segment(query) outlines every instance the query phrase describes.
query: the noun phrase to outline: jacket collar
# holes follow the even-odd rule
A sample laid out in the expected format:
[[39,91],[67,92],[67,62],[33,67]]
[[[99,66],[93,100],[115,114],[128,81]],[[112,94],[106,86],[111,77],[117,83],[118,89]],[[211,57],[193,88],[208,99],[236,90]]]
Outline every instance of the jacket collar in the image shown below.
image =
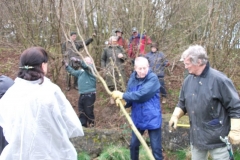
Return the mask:
[[210,65],[208,61],[203,71],[200,75],[199,77],[206,77],[207,74],[209,70],[210,66]]

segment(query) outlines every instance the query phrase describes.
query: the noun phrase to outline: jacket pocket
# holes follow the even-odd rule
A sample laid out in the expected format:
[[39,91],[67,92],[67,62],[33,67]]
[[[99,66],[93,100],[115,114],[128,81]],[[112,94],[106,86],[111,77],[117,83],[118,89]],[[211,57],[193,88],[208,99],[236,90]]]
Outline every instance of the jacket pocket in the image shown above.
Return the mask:
[[208,129],[216,129],[221,127],[222,125],[219,120],[218,118],[214,118],[216,119],[212,119],[212,120],[207,122],[203,122],[205,128]]

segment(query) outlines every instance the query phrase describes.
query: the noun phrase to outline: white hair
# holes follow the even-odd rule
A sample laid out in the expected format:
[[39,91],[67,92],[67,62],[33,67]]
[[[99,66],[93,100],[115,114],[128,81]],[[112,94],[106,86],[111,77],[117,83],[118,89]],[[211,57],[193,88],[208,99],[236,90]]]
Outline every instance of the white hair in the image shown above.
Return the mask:
[[109,42],[116,41],[118,40],[118,36],[112,36],[109,38]]
[[206,50],[201,46],[199,45],[192,45],[194,46],[189,46],[189,48],[182,53],[180,61],[182,61],[188,57],[190,58],[190,62],[195,65],[198,64],[198,60],[202,61],[201,62],[200,66],[201,65],[205,65],[208,61],[208,58]]
[[135,66],[139,66],[139,64],[147,64],[145,65],[149,66],[149,62],[147,58],[143,57],[139,57],[135,58],[134,64]]

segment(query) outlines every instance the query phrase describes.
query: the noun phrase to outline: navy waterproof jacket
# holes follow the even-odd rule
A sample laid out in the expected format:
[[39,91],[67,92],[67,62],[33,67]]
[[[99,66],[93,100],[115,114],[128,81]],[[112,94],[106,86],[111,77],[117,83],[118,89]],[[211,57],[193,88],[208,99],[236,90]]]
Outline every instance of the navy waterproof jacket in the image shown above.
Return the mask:
[[219,137],[221,136],[224,137],[228,135],[230,130],[230,118],[240,119],[240,102],[238,94],[231,80],[227,76],[220,72],[210,67],[208,63],[202,73],[198,76],[190,74],[186,77],[183,83],[180,93],[179,101],[176,107],[180,107],[183,111],[189,115],[190,131],[190,143],[195,147],[200,150],[206,150],[218,148],[226,146],[226,144],[221,141]]
[[131,116],[134,123],[137,128],[142,130],[151,129],[156,129],[161,127],[162,118],[161,114],[160,99],[159,95],[160,89],[160,84],[158,78],[155,73],[153,73],[150,69],[149,71],[145,78],[137,78],[137,73],[135,72],[132,73],[128,82],[127,92],[123,93],[123,98],[127,103],[126,107],[132,106],[132,111]]
[[167,67],[168,61],[165,56],[162,52],[156,51],[158,52],[150,52],[145,55],[145,56],[148,60],[149,61],[149,65],[151,69],[154,73],[156,73],[159,78],[164,78],[164,72],[166,65]]

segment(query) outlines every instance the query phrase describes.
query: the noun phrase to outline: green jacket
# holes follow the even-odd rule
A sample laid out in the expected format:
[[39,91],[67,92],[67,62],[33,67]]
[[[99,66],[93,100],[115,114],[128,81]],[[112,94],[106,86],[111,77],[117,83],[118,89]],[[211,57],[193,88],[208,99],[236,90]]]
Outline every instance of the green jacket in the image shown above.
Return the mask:
[[81,64],[82,69],[78,70],[74,70],[73,68],[68,65],[66,68],[67,71],[72,75],[78,78],[78,90],[80,94],[83,94],[91,92],[96,92],[96,77],[91,73],[91,69],[86,65],[84,61],[81,60],[79,63]]
[[[101,56],[101,65],[102,69],[105,69],[106,73],[105,81],[106,80],[108,86],[114,86],[113,77],[113,69],[115,70],[114,75],[115,79],[117,83],[118,88],[116,89],[120,89],[120,87],[122,91],[124,91],[126,86],[126,74],[124,70],[125,68],[124,63],[127,57],[127,56],[124,50],[121,46],[109,46],[105,48],[104,48],[103,52]],[[122,58],[118,58],[118,54],[120,54],[120,53],[124,54]],[[114,66],[111,64],[111,60],[109,59],[112,59]],[[116,71],[118,70],[119,72]]]

